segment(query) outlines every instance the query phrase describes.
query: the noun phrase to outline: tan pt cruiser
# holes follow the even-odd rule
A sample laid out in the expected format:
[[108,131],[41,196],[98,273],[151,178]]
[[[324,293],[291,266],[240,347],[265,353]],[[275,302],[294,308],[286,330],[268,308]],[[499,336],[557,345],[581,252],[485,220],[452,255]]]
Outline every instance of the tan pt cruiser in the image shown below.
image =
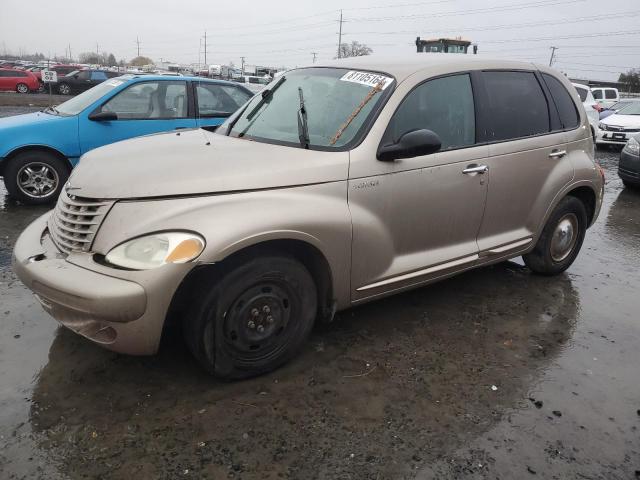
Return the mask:
[[287,71],[213,132],[201,129],[143,137],[94,150],[83,157],[53,211],[36,220],[21,235],[14,250],[14,269],[50,314],[64,326],[111,350],[129,354],[154,354],[166,326],[179,323],[190,349],[206,369],[219,377],[242,378],[272,370],[295,356],[317,320],[329,320],[340,310],[442,279],[463,271],[521,256],[533,272],[550,276],[565,271],[578,256],[586,231],[600,213],[604,178],[596,163],[588,119],[577,93],[565,76],[540,65],[457,55],[432,54],[400,59],[365,57]]

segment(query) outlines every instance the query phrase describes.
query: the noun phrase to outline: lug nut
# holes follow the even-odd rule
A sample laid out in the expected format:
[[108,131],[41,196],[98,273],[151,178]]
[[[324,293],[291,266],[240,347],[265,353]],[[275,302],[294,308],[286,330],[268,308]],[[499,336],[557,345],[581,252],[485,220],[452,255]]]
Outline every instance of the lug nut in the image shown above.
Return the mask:
[[267,323],[272,324],[274,321],[273,317],[270,314],[266,319]]
[[270,312],[271,311],[269,306],[268,305],[264,305],[262,309],[262,310],[265,314],[269,314]]
[[249,329],[254,329],[255,327],[256,326],[254,322],[250,320],[247,325]]
[[251,311],[251,314],[253,317],[257,317],[259,314],[259,310],[257,308],[253,308]]
[[258,325],[257,330],[260,334],[261,333],[264,331],[264,327],[262,325]]

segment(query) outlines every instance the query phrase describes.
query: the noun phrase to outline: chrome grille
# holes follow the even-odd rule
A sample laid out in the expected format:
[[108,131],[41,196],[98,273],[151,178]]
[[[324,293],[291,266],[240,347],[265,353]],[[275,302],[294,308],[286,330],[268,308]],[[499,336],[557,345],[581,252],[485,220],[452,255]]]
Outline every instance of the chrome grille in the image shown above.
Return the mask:
[[55,209],[48,222],[48,229],[52,240],[63,253],[67,254],[73,251],[89,251],[95,235],[104,217],[114,202],[91,199],[80,197],[70,196],[63,190],[60,195]]

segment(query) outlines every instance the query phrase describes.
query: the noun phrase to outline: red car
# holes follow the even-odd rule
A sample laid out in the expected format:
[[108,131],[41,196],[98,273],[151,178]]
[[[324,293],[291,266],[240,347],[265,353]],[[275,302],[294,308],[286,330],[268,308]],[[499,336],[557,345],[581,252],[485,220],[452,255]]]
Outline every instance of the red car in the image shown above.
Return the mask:
[[16,91],[19,93],[28,93],[31,91],[37,91],[39,87],[40,83],[37,77],[31,72],[12,69],[0,68],[0,91]]

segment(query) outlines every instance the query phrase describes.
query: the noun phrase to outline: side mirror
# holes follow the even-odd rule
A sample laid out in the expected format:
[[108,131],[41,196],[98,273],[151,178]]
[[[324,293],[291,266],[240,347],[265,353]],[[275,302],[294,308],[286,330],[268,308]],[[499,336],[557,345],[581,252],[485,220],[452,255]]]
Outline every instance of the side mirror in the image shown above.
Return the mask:
[[382,145],[378,148],[377,159],[381,161],[393,161],[398,159],[411,158],[426,155],[437,152],[441,147],[441,140],[435,132],[425,129],[421,129],[408,132],[401,136],[397,143]]
[[89,115],[88,119],[92,121],[114,121],[118,119],[118,115],[114,112],[108,111],[102,111],[100,112],[94,112]]

